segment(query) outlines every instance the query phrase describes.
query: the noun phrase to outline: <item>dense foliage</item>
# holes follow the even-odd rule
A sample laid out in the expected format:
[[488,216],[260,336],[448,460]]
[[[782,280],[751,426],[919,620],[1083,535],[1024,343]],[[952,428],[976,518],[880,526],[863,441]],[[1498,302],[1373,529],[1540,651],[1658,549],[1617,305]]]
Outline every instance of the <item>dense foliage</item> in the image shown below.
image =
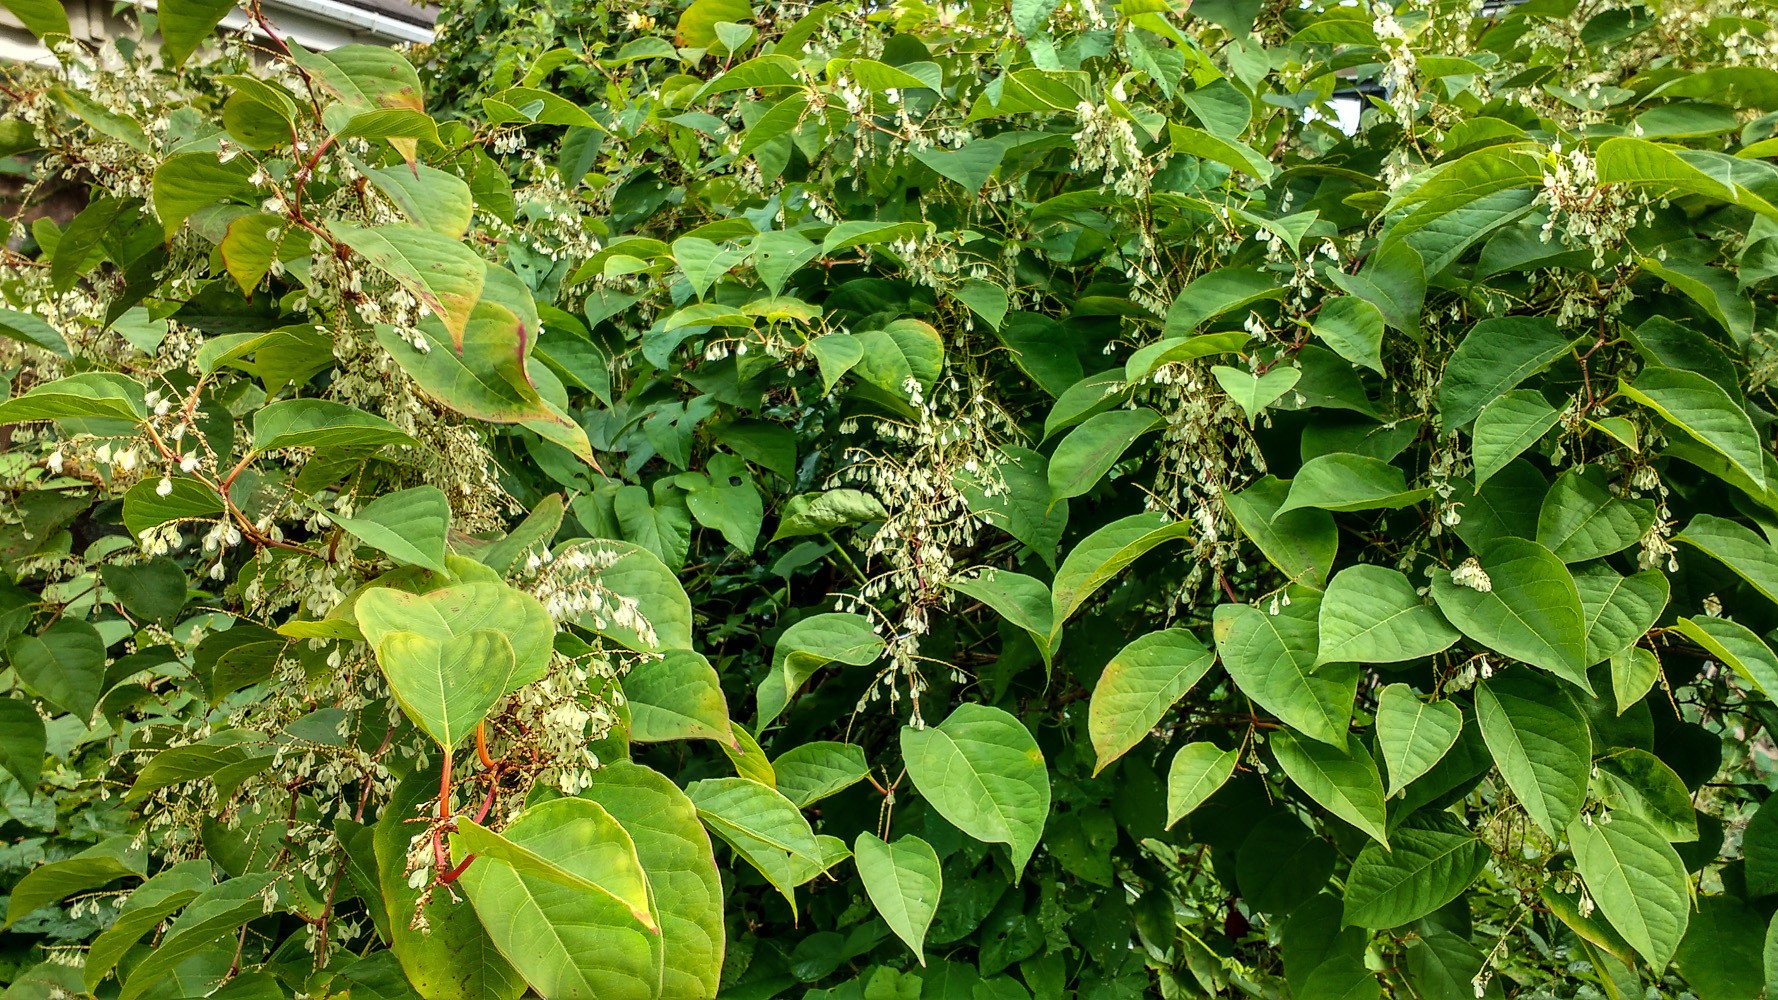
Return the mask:
[[[1187,997],[1759,996],[1778,967],[1778,807],[1768,811],[1778,675],[1778,463],[1771,454],[1778,247],[1778,37],[1761,2],[1271,5],[1244,0],[843,5],[460,3],[433,49],[303,51],[251,6],[247,31],[210,43],[227,2],[163,0],[138,39],[79,47],[56,0],[0,0],[56,49],[56,68],[4,70],[0,153],[30,180],[0,252],[0,677],[0,888],[9,893],[0,963],[8,997],[843,998],[859,1000]],[[34,206],[73,185],[88,201],[64,226]],[[1343,131],[1336,93],[1352,86],[1364,114]]]

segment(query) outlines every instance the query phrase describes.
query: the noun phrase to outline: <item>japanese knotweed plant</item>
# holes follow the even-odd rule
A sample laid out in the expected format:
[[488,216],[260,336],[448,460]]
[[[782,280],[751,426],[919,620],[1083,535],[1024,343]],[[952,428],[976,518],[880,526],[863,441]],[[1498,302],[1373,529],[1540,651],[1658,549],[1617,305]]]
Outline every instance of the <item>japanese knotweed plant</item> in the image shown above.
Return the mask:
[[1778,806],[1768,813],[1778,675],[1778,463],[1771,455],[1778,240],[1778,37],[1765,4],[1064,2],[535,5],[469,0],[447,7],[432,48],[303,50],[261,10],[163,0],[132,39],[76,44],[58,2],[0,0],[56,53],[53,67],[4,69],[0,153],[20,186],[0,263],[0,679],[0,888],[9,892],[0,962],[9,997],[915,998],[1760,996],[1778,893]]

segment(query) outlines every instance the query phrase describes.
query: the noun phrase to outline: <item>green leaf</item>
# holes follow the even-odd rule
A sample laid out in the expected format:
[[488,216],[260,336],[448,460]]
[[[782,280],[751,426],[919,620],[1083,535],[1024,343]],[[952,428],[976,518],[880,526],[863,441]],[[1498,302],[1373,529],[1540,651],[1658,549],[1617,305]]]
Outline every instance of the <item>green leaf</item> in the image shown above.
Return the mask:
[[[422,897],[422,888],[409,885],[408,857],[413,838],[424,829],[423,822],[434,817],[441,769],[436,764],[413,771],[396,786],[373,835],[378,881],[390,918],[391,947],[415,993],[444,1000],[515,1000],[526,990],[524,981],[495,946],[473,906],[438,892]],[[425,917],[426,929],[415,928],[400,915],[420,913]],[[636,926],[627,911],[613,903],[610,908],[625,924]],[[474,863],[463,874],[475,879]],[[483,873],[501,866],[491,862]]]
[[795,914],[794,887],[807,879],[799,877],[804,867],[811,867],[817,872],[824,869],[822,851],[808,822],[790,801],[773,788],[745,778],[704,779],[691,784],[686,790],[707,827],[762,873],[788,902]]
[[71,29],[66,10],[58,0],[5,0],[3,6],[15,16],[31,34],[42,40],[51,35],[71,36]]
[[682,44],[696,48],[708,48],[717,42],[716,25],[721,22],[739,23],[753,18],[754,12],[745,0],[696,0],[681,13],[677,26],[677,33]]
[[952,825],[980,842],[1007,844],[1011,851],[1016,881],[1034,852],[1048,817],[1051,799],[1049,778],[1042,753],[1028,730],[1017,719],[1001,709],[971,703],[959,706],[939,726],[922,729],[902,727],[900,743],[908,775],[923,798]]
[[457,818],[457,831],[452,837],[453,853],[459,857],[474,853],[478,858],[500,863],[525,882],[543,882],[605,897],[627,909],[634,920],[653,933],[658,931],[646,878],[632,838],[602,806],[582,798],[560,798],[529,807],[509,824],[508,831],[523,837],[523,842],[498,834],[465,817]]
[[1502,655],[1538,666],[1592,694],[1586,674],[1586,624],[1575,580],[1557,556],[1536,542],[1505,536],[1480,549],[1477,558],[1486,579],[1470,586],[1453,581],[1453,574],[1437,573],[1432,582],[1433,597],[1446,618],[1471,640]]
[[377,657],[393,694],[411,720],[448,751],[470,734],[505,693],[515,668],[513,645],[497,630],[482,628],[453,636],[444,642],[409,631],[391,631],[376,644]]
[[710,456],[707,462],[708,478],[695,474],[681,475],[677,480],[688,490],[686,506],[701,525],[719,531],[730,544],[745,554],[753,551],[764,517],[763,500],[744,461],[737,456],[719,453]]
[[1240,759],[1240,751],[1236,749],[1225,750],[1209,742],[1195,742],[1182,747],[1175,755],[1170,766],[1167,781],[1167,825],[1169,829],[1201,804],[1222,786],[1233,773]]
[[[0,307],[0,337],[5,337],[41,348],[64,358],[71,358],[72,354],[64,338],[48,323],[37,316]],[[58,3],[56,9],[61,9]]]
[[127,838],[113,838],[65,859],[42,864],[27,871],[15,884],[10,895],[4,927],[9,928],[18,921],[43,906],[60,901],[74,894],[101,888],[121,878],[142,878],[142,858],[128,849]]
[[1567,835],[1577,867],[1600,912],[1627,942],[1656,969],[1665,969],[1685,935],[1690,913],[1690,889],[1685,867],[1673,849],[1652,826],[1631,814],[1615,813],[1589,821],[1576,819],[1567,827]]
[[468,229],[473,215],[474,201],[469,185],[455,175],[420,163],[410,165],[370,168],[363,171],[371,183],[394,203],[413,224],[454,239],[461,239]]
[[622,825],[594,801],[564,797],[528,808],[497,837],[465,823],[466,833],[453,838],[458,863],[470,845],[499,848],[469,864],[458,881],[495,946],[534,990],[542,996],[651,995],[659,989],[665,963],[664,936],[639,919],[634,907],[650,895],[636,846]]
[[386,586],[374,586],[360,593],[350,609],[365,641],[375,648],[385,636],[397,631],[413,632],[443,645],[480,628],[500,632],[511,646],[515,662],[507,691],[543,678],[548,669],[555,631],[554,624],[545,608],[532,596],[490,578],[416,594]]
[[28,797],[35,796],[47,747],[47,735],[43,720],[27,701],[9,698],[0,700],[0,767],[15,777]]
[[1579,815],[1588,787],[1592,743],[1587,721],[1562,689],[1525,671],[1513,670],[1505,676],[1481,682],[1476,689],[1476,713],[1481,733],[1505,781],[1537,825],[1554,838]]
[[171,491],[162,496],[160,480],[152,478],[142,480],[125,493],[121,520],[131,533],[139,537],[148,529],[173,521],[214,517],[223,513],[225,508],[221,497],[207,484],[192,477],[176,476],[170,478]]
[[1766,983],[1764,964],[1766,921],[1763,914],[1743,901],[1727,895],[1700,895],[1674,960],[1694,993],[1702,1000],[1752,1000],[1761,996]]
[[1586,663],[1590,666],[1616,655],[1633,644],[1653,627],[1667,604],[1670,585],[1664,573],[1656,568],[1624,577],[1601,562],[1584,567],[1574,577],[1586,626]]
[[1560,419],[1560,412],[1546,401],[1542,393],[1528,389],[1512,389],[1494,398],[1477,414],[1472,434],[1475,485],[1479,486],[1543,437]]
[[1093,690],[1088,711],[1088,730],[1096,753],[1095,775],[1138,744],[1209,669],[1216,657],[1184,628],[1171,628],[1142,635],[1123,647],[1106,665]]
[[862,748],[854,744],[824,741],[799,744],[787,750],[771,763],[777,787],[798,809],[804,809],[865,779],[869,770]]
[[1368,843],[1354,861],[1346,882],[1343,919],[1346,925],[1375,929],[1396,928],[1436,911],[1459,896],[1478,878],[1490,855],[1488,846],[1452,820],[1425,826],[1404,826],[1393,831],[1388,848]]
[[122,375],[106,372],[87,372],[31,387],[30,391],[0,403],[0,424],[31,420],[58,420],[74,418],[110,418],[134,422],[146,419],[145,390],[141,384]]
[[248,157],[237,157],[222,163],[216,153],[193,153],[176,154],[163,161],[155,168],[151,184],[151,202],[169,240],[194,213],[220,202],[250,200],[257,190],[249,179],[254,169]]
[[1387,663],[1419,659],[1446,649],[1461,637],[1434,608],[1425,603],[1402,573],[1385,567],[1362,565],[1345,569],[1331,580],[1322,599],[1319,619],[1320,645],[1316,663],[1338,662]]
[[1358,296],[1345,295],[1324,300],[1312,323],[1311,332],[1339,355],[1354,364],[1370,368],[1380,374],[1384,373],[1380,352],[1385,326],[1383,315],[1374,304]]
[[1769,218],[1778,219],[1778,209],[1762,198],[1738,184],[1727,184],[1706,173],[1671,149],[1647,140],[1621,136],[1604,141],[1595,153],[1595,168],[1599,184],[1618,184],[1647,191],[1651,199],[1663,199],[1674,195],[1693,194],[1745,207]]
[[1509,316],[1481,320],[1465,335],[1446,362],[1439,388],[1438,405],[1444,426],[1450,430],[1474,420],[1484,407],[1569,351],[1570,341],[1563,336],[1553,321],[1545,317]]
[[1700,838],[1690,792],[1682,779],[1665,763],[1651,752],[1638,748],[1623,748],[1594,760],[1595,771],[1602,787],[1596,788],[1601,800],[1610,808],[1630,812],[1653,825],[1670,842],[1692,842]]
[[265,914],[264,895],[278,876],[274,873],[253,873],[230,879],[206,889],[190,902],[174,921],[151,954],[131,969],[119,995],[121,1000],[134,1000],[161,983],[179,964],[250,921]]
[[915,953],[922,966],[926,965],[923,948],[927,931],[937,910],[942,890],[942,874],[938,855],[927,842],[908,834],[888,844],[868,832],[858,834],[853,850],[856,865],[867,894],[892,931]]
[[1379,694],[1375,717],[1377,743],[1388,774],[1388,795],[1394,797],[1409,784],[1432,769],[1456,743],[1463,729],[1463,712],[1451,701],[1423,702],[1407,684],[1396,683],[1384,687]]
[[601,540],[582,546],[571,547],[555,554],[560,558],[566,553],[573,559],[588,559],[590,565],[604,567],[591,576],[608,592],[635,599],[638,611],[649,627],[640,633],[629,625],[591,613],[582,614],[576,623],[615,639],[627,648],[642,651],[657,651],[670,648],[690,649],[692,645],[690,601],[675,575],[654,554],[639,546],[625,542]]
[[1356,827],[1387,849],[1388,845],[1386,809],[1382,784],[1375,762],[1360,742],[1350,741],[1345,752],[1324,743],[1302,740],[1289,731],[1280,729],[1272,734],[1269,743],[1286,775],[1312,799],[1337,817]]
[[71,713],[84,722],[90,719],[104,688],[106,644],[93,626],[80,619],[63,617],[36,635],[17,635],[6,644],[5,652],[18,678],[31,691],[53,706]]
[[1692,545],[1725,566],[1774,603],[1778,603],[1778,550],[1751,530],[1737,522],[1707,514],[1697,514],[1675,539]]
[[364,543],[385,553],[399,563],[422,566],[442,574],[449,574],[445,564],[445,542],[450,514],[449,503],[441,490],[432,486],[422,486],[380,495],[349,517],[334,515],[333,520],[342,529]]
[[758,726],[762,729],[776,719],[806,680],[818,670],[834,662],[855,666],[864,666],[874,662],[883,652],[884,644],[869,620],[858,614],[834,612],[814,615],[796,622],[780,636],[774,649],[772,669],[758,689]]
[[1206,273],[1189,282],[1171,304],[1165,318],[1162,337],[1169,339],[1185,337],[1195,332],[1209,321],[1261,301],[1283,297],[1285,290],[1271,274],[1256,268],[1224,267]]
[[973,513],[1028,546],[1047,564],[1054,567],[1057,548],[1068,521],[1069,505],[1066,501],[1051,504],[1048,482],[1048,460],[1036,451],[1009,445],[1001,448],[1000,455],[1003,460],[996,471],[1004,490],[984,476],[961,470],[954,480]]
[[945,585],[951,589],[986,604],[1009,622],[1029,633],[1048,668],[1059,642],[1060,630],[1052,620],[1053,611],[1051,590],[1040,581],[1025,575],[988,567],[972,578],[952,579]]
[[[446,234],[406,224],[388,224],[370,228],[335,223],[330,227],[334,237],[393,279],[439,318],[459,354],[463,351],[467,327],[487,280],[488,265],[467,246]],[[520,333],[535,339],[535,328]]]
[[1615,553],[1636,543],[1655,522],[1654,501],[1616,497],[1607,489],[1603,473],[1596,466],[1572,469],[1559,477],[1546,496],[1538,521],[1538,541],[1567,563],[1583,562]]
[[1337,663],[1316,667],[1320,595],[1303,588],[1292,588],[1274,613],[1244,604],[1220,604],[1213,613],[1215,642],[1224,666],[1243,695],[1309,739],[1344,748],[1359,672],[1355,664]]
[[1619,393],[1650,409],[1696,441],[1719,454],[1762,490],[1769,486],[1765,476],[1765,458],[1767,450],[1745,411],[1716,383],[1697,373],[1674,368],[1650,367],[1641,372],[1633,382],[1620,382]]
[[1213,366],[1212,373],[1224,391],[1244,411],[1251,425],[1257,418],[1258,414],[1294,387],[1302,375],[1301,369],[1287,366],[1276,366],[1261,376],[1246,370],[1223,366]]
[[1095,415],[1068,432],[1049,459],[1048,475],[1051,503],[1086,494],[1101,480],[1137,439],[1163,425],[1164,419],[1154,410],[1143,407],[1134,409],[1115,409]]
[[234,0],[165,0],[156,10],[162,40],[161,53],[166,62],[175,67],[182,65],[199,46],[213,34],[222,18],[235,9]]
[[176,863],[145,882],[127,897],[112,924],[91,941],[82,972],[84,983],[92,991],[138,941],[213,885],[213,865],[207,860],[192,860]]
[[1052,586],[1052,643],[1064,624],[1098,589],[1141,556],[1164,542],[1189,536],[1195,525],[1186,521],[1169,522],[1163,514],[1150,512],[1122,518],[1094,531],[1070,550],[1056,574]]
[[1242,533],[1254,542],[1269,561],[1289,578],[1317,587],[1325,584],[1338,548],[1338,531],[1330,514],[1317,508],[1301,508],[1280,513],[1280,509],[1288,497],[1290,483],[1267,475],[1239,493],[1224,495],[1224,501]]
[[866,524],[887,519],[887,511],[875,497],[856,489],[837,489],[819,493],[801,494],[790,498],[784,505],[777,528],[770,541],[828,533],[839,528]]
[[[1736,622],[1722,618],[1700,615],[1678,619],[1672,628],[1699,646],[1720,662],[1727,665],[1769,699],[1778,691],[1778,657],[1755,632]],[[1651,667],[1658,672],[1659,664],[1656,660]]]
[[636,853],[647,876],[659,917],[664,955],[664,967],[659,996],[666,1000],[699,1000],[715,996],[725,948],[721,884],[708,837],[689,798],[662,774],[624,760],[608,762],[594,772],[591,785],[580,794],[602,805],[634,840]]
[[638,663],[622,678],[622,687],[631,718],[630,737],[640,743],[690,739],[712,739],[730,743],[734,741],[726,702],[717,673],[703,655],[690,650],[674,649],[665,651],[660,659]]
[[1654,652],[1636,645],[1612,655],[1609,667],[1618,715],[1622,715],[1647,695],[1660,673],[1660,663]]
[[1169,122],[1168,130],[1173,151],[1220,163],[1240,172],[1249,174],[1263,182],[1271,180],[1277,168],[1251,147],[1238,141],[1223,138],[1195,128]]
[[1331,511],[1350,511],[1380,509],[1397,509],[1418,503],[1431,495],[1430,488],[1408,489],[1402,470],[1382,460],[1358,454],[1335,453],[1317,457],[1304,463],[1291,483],[1288,496],[1278,510],[1278,515],[1305,508],[1315,508]]
[[328,400],[314,399],[290,399],[269,404],[254,413],[252,449],[257,453],[287,448],[304,447],[333,452],[346,449],[374,449],[387,445],[418,446],[416,440],[385,419],[359,409]]

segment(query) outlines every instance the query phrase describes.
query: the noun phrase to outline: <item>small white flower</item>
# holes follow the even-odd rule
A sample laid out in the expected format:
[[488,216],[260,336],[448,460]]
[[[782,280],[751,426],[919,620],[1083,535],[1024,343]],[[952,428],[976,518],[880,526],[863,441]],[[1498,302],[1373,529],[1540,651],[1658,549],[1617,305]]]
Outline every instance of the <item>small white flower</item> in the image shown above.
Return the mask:
[[170,478],[163,476],[156,488],[156,494],[161,497],[165,497],[171,494],[173,490],[173,485]]

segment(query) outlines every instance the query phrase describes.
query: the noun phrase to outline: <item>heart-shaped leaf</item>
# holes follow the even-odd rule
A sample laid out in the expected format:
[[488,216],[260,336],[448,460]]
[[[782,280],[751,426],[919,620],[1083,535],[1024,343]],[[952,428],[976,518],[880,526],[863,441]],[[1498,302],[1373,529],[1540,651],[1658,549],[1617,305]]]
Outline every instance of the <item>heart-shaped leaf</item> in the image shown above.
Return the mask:
[[384,635],[376,645],[377,657],[393,694],[411,720],[448,751],[470,734],[505,693],[515,668],[513,646],[502,633],[484,627],[442,641],[413,632],[395,630]]

